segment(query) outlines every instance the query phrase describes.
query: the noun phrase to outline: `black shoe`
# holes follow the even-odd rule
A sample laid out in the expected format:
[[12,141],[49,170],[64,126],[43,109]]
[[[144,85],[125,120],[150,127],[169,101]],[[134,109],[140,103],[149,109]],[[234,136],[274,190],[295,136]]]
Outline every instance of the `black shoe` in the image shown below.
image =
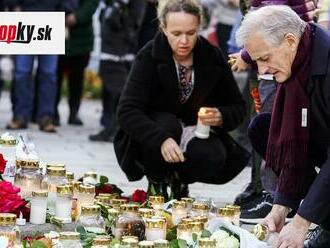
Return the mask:
[[330,246],[330,231],[328,231],[319,226],[312,231],[308,234],[307,238],[304,243],[304,248],[329,248]]
[[56,133],[56,129],[52,118],[48,116],[45,116],[43,117],[38,121],[39,127],[40,130],[47,133]]
[[80,118],[76,115],[72,116],[70,114],[70,116],[68,120],[68,124],[72,125],[81,126],[83,125],[83,123]]
[[11,122],[7,124],[6,128],[10,130],[26,129],[28,125],[26,120],[23,119],[25,118],[19,117],[14,117],[12,121]]
[[147,189],[148,196],[163,196],[165,199],[165,201],[168,201],[169,198],[167,190],[168,186],[168,183],[164,182],[156,182],[148,178],[148,191]]
[[174,173],[174,174],[170,179],[171,197],[171,199],[175,199],[179,200],[184,197],[189,197],[189,189],[188,184],[182,182],[176,173]]
[[256,224],[266,217],[271,210],[273,205],[273,199],[272,195],[268,193],[264,193],[263,196],[256,199],[252,202],[251,203],[251,207],[247,209],[243,209],[241,213],[240,220],[241,222],[248,223]]
[[262,189],[257,187],[255,183],[251,182],[250,182],[246,189],[235,198],[234,204],[237,205],[241,206],[242,210],[244,208],[244,204],[245,205],[249,202],[250,202],[259,197],[262,196]]
[[113,132],[108,131],[110,130],[104,129],[102,130],[98,133],[94,135],[90,135],[89,138],[90,141],[94,141],[107,142],[113,142]]

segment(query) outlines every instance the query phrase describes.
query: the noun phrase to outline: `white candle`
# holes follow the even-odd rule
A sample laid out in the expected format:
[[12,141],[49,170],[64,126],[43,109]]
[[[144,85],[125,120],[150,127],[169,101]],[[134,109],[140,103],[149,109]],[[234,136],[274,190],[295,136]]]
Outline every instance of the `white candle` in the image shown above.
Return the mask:
[[161,219],[147,219],[146,222],[146,239],[150,241],[153,241],[159,239],[165,239],[166,237],[166,232],[164,232],[164,228],[166,224],[165,220]]
[[207,139],[209,137],[210,127],[211,126],[205,125],[201,122],[201,121],[199,117],[205,115],[206,111],[205,108],[200,108],[199,112],[198,113],[198,119],[197,126],[195,132],[196,137],[197,137],[201,139]]
[[184,240],[188,243],[192,242],[192,234],[190,228],[189,229],[189,224],[185,223],[180,223],[179,225],[178,223],[177,230],[177,238],[180,239]]
[[72,221],[71,216],[72,206],[72,202],[71,198],[67,197],[57,197],[56,204],[56,209],[55,213],[56,217],[57,217],[63,221],[63,223],[71,223]]
[[172,212],[172,220],[174,225],[178,225],[176,224],[180,223],[181,219],[187,217],[187,209],[182,208],[178,208],[174,209],[173,207]]
[[46,221],[47,202],[47,198],[48,192],[46,191],[35,191],[31,193],[33,197],[31,201],[31,208],[30,219],[30,223],[35,224],[44,224]]

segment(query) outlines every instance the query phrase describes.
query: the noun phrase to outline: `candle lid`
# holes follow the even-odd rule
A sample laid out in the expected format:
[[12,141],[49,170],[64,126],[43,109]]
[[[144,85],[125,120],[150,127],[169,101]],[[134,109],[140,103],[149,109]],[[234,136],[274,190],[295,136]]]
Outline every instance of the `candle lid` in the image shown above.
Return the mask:
[[39,161],[35,160],[16,160],[16,164],[17,168],[29,169],[33,169],[35,170],[39,169]]
[[168,240],[158,239],[159,240],[155,240],[154,243],[154,247],[157,248],[165,248],[169,247],[169,242]]
[[16,137],[12,137],[12,139],[6,139],[0,138],[0,145],[5,146],[15,146],[19,143],[18,142],[15,138]]
[[265,240],[266,236],[267,236],[268,230],[267,226],[259,224],[258,224],[254,226],[252,232],[255,237],[262,241]]
[[139,208],[139,210],[138,211],[141,216],[142,217],[146,218],[150,218],[154,215],[154,211],[153,209],[145,208]]
[[241,211],[241,207],[238,205],[234,205],[228,204],[230,205],[226,205],[226,208],[231,209],[232,209],[236,212],[234,213],[237,214]]
[[208,222],[208,217],[206,216],[196,216],[196,218],[195,216],[193,220],[195,221],[204,223],[204,224]]
[[86,185],[80,184],[79,187],[79,193],[94,194],[95,194],[95,186],[91,185]]
[[189,223],[180,223],[177,225],[177,229],[179,230],[186,231],[190,230],[190,226]]
[[134,238],[125,238],[127,239],[122,239],[122,245],[133,247],[138,245],[138,240],[137,240]]
[[72,181],[67,184],[74,186],[73,187],[74,191],[79,191],[79,186],[83,183],[79,181]]
[[198,241],[199,246],[214,246],[215,248],[216,244],[216,240],[211,238],[200,238]]
[[122,236],[122,240],[130,240],[128,239],[134,240],[138,242],[138,237],[136,236],[128,235],[124,235],[126,236]]
[[198,232],[204,230],[204,224],[203,222],[199,222],[196,221],[192,222],[188,224],[190,228],[190,230],[192,230],[194,232]]
[[150,248],[154,248],[154,242],[150,241],[140,241],[138,244],[139,247]]
[[174,201],[173,204],[173,208],[186,208],[187,207],[187,203],[184,201]]
[[195,202],[194,204],[193,202],[192,209],[195,210],[209,210],[210,208],[208,204],[207,203]]
[[99,193],[98,196],[101,196],[108,197],[110,200],[119,198],[119,194],[117,193]]
[[138,207],[139,209],[138,205],[134,204],[123,204],[121,205],[120,206],[120,210],[124,212],[138,212]]
[[56,186],[57,192],[58,194],[63,195],[72,195],[73,193],[73,186],[68,184],[66,185],[60,185]]
[[116,205],[121,205],[127,203],[127,200],[125,199],[119,199],[115,198],[117,199],[112,199],[111,202],[111,204]]
[[163,204],[165,202],[165,198],[162,196],[149,196],[148,200],[152,203],[155,204],[153,203]]
[[101,207],[98,205],[82,205],[81,207],[81,211],[83,215],[93,215],[100,214],[101,210]]
[[183,218],[181,219],[181,223],[183,223],[187,224],[195,221],[194,220],[194,219],[186,217],[187,218]]
[[15,214],[5,213],[0,213],[0,226],[14,225],[16,222],[16,216]]
[[84,178],[87,177],[91,177],[95,179],[97,179],[97,173],[95,172],[87,172],[84,174]]
[[48,197],[48,191],[44,190],[38,190],[36,191],[32,191],[32,196],[35,197]]
[[98,196],[100,195],[96,196],[95,197],[95,201],[102,204],[106,204],[107,205],[111,203],[111,201],[108,197],[104,196]]
[[66,175],[66,170],[65,168],[57,167],[48,167],[46,170],[46,174],[50,176],[65,177]]
[[163,229],[165,227],[166,223],[167,222],[163,219],[146,219],[146,227],[149,228],[156,228]]
[[93,245],[106,245],[106,246],[110,245],[111,241],[111,240],[110,236],[97,236],[97,237],[93,239]]
[[218,211],[218,215],[222,217],[230,217],[234,216],[235,212],[235,210],[234,209],[226,208],[219,208]]
[[120,215],[120,211],[117,209],[111,208],[107,208],[108,212],[108,214],[115,218],[116,217]]
[[59,235],[60,235],[60,239],[65,240],[79,240],[80,238],[80,233],[78,232],[60,232]]
[[194,198],[186,197],[182,197],[181,200],[182,201],[186,202],[188,204],[192,204],[194,202]]
[[64,168],[65,170],[65,164],[61,163],[47,163],[46,165],[46,169],[50,167],[60,168]]
[[66,174],[66,176],[69,181],[73,181],[74,179],[74,173],[72,172],[67,171]]

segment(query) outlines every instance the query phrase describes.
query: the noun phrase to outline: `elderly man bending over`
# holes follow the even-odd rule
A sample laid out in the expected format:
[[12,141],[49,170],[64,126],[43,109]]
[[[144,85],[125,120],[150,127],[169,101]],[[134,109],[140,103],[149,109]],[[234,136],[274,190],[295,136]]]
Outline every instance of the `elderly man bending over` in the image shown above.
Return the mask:
[[[257,62],[259,74],[272,74],[277,82],[277,91],[272,113],[259,115],[251,122],[248,133],[252,143],[257,152],[266,159],[266,168],[272,169],[278,177],[274,205],[271,211],[264,221],[271,231],[280,232],[279,239],[275,247],[301,248],[311,222],[319,224],[325,230],[330,230],[330,107],[330,38],[327,33],[315,24],[309,24],[301,20],[297,14],[288,7],[284,6],[268,6],[247,14],[236,36],[239,46],[243,45],[253,60]],[[329,232],[324,232],[328,235],[322,237],[322,245],[316,243],[307,247],[330,247]],[[287,214],[293,210],[297,210],[297,213],[290,224],[284,226]],[[315,172],[315,167],[321,168],[319,174]]]

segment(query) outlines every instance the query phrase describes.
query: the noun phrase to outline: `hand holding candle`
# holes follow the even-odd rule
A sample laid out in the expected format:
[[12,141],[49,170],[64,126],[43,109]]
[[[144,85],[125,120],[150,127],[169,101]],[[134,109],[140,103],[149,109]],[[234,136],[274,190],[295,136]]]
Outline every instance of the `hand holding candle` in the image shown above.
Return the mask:
[[203,124],[209,126],[220,126],[223,124],[223,120],[221,112],[216,108],[214,107],[202,107],[199,112],[198,114],[198,118],[202,123]]

